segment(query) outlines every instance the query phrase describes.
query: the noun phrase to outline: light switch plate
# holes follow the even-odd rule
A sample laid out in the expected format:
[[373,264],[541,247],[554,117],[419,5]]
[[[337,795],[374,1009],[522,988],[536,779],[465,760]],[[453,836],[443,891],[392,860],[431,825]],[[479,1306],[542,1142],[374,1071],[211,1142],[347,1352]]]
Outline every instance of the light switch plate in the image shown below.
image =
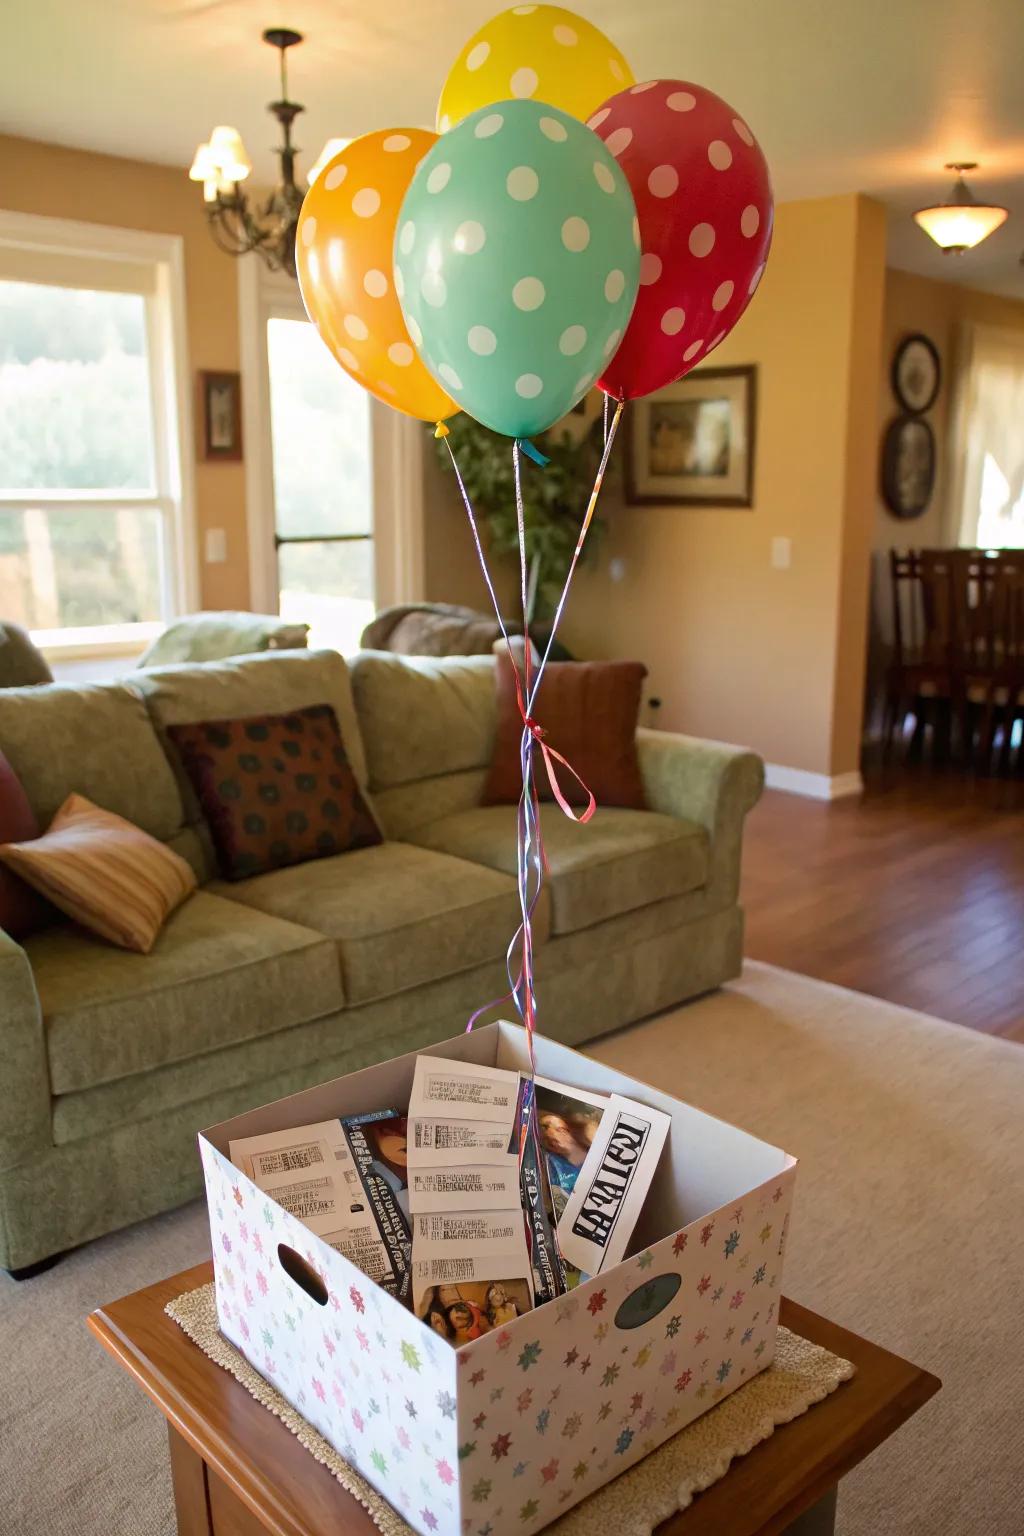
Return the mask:
[[778,570],[788,569],[791,564],[791,539],[783,536],[772,537],[771,546],[771,566]]
[[205,560],[207,564],[224,563],[227,559],[227,547],[226,532],[224,528],[214,527],[207,530],[205,536]]

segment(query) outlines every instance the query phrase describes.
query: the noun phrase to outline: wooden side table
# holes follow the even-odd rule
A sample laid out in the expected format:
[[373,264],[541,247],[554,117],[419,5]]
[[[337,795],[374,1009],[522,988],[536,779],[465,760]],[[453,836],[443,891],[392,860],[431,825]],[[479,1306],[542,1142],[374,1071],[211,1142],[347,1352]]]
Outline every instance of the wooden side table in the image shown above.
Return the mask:
[[[368,1513],[238,1381],[204,1354],[163,1311],[169,1301],[212,1280],[212,1265],[207,1262],[99,1309],[88,1318],[89,1327],[112,1356],[127,1369],[167,1419],[179,1536],[378,1536]],[[941,1387],[937,1377],[784,1298],[779,1318],[786,1327],[855,1363],[856,1376],[733,1464],[727,1475],[659,1528],[658,1536],[823,1536],[832,1530],[838,1481],[913,1414]]]

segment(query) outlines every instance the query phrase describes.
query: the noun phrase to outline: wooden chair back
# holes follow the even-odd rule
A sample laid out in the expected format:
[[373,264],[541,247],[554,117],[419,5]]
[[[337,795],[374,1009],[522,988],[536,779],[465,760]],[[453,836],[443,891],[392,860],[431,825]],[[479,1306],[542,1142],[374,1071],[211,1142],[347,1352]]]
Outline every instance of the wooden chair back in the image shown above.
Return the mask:
[[895,659],[899,667],[943,671],[950,668],[956,648],[956,614],[953,602],[953,552],[937,550],[891,550],[890,555]]
[[1024,677],[1024,551],[1008,550],[1002,553],[998,561],[993,563],[990,602],[994,635],[994,670],[999,677],[1009,682]]
[[1015,622],[1016,588],[1023,558],[1014,551],[959,550],[954,552],[954,596],[959,646],[957,660],[959,670],[965,678],[975,681],[990,679],[1001,671],[1008,652],[1016,649],[1016,643],[1009,638],[1008,626]]

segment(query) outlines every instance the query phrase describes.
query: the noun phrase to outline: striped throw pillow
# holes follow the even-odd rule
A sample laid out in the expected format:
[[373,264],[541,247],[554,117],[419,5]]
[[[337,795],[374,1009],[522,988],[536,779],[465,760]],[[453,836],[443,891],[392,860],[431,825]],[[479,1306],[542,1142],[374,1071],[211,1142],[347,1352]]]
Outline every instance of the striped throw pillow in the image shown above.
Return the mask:
[[71,794],[60,808],[46,833],[30,841],[0,844],[0,860],[71,918],[99,936],[123,948],[148,954],[169,914],[192,893],[197,884],[194,871],[180,856],[128,821],[93,804],[82,795]]

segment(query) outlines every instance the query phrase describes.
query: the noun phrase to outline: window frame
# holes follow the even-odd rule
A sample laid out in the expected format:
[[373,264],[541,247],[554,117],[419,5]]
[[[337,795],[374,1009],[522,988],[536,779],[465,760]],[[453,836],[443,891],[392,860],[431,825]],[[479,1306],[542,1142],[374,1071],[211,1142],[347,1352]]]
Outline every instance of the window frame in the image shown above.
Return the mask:
[[[109,504],[111,509],[147,507],[159,511],[165,530],[161,583],[163,617],[159,621],[32,632],[48,660],[61,660],[137,653],[176,616],[199,607],[199,572],[194,467],[189,447],[194,442],[187,342],[183,238],[178,236],[0,210],[0,263],[5,249],[48,255],[67,262],[69,288],[90,286],[74,276],[75,260],[150,267],[154,275],[153,293],[144,294],[153,437],[154,483],[153,492],[27,488],[18,495],[0,490],[0,509],[35,507],[47,510],[70,504]],[[126,281],[124,292],[139,291]]]

